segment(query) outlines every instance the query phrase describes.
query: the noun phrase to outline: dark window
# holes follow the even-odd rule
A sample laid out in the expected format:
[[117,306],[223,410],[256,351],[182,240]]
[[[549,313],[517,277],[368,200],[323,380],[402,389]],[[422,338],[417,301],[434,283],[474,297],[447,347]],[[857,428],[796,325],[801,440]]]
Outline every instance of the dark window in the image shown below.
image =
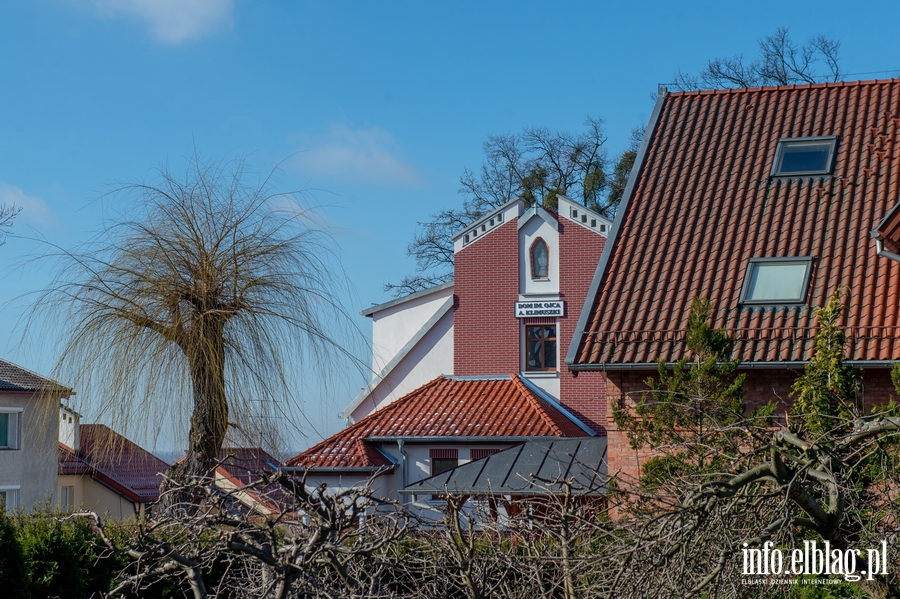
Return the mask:
[[432,476],[442,473],[457,467],[459,465],[458,460],[458,449],[430,449],[431,473]]
[[539,238],[532,244],[531,251],[531,258],[532,278],[548,278],[549,274],[549,250],[548,246],[544,240]]
[[[431,475],[434,476],[446,472],[455,468],[459,465],[458,454],[458,449],[430,449]],[[442,500],[447,498],[446,495],[432,495],[431,500]]]
[[525,325],[526,363],[526,371],[555,370],[556,366],[557,342],[555,325]]
[[791,258],[784,257],[780,258],[752,258],[749,263],[741,296],[741,304],[800,304],[805,303],[812,261],[812,257],[801,257]]
[[827,137],[779,139],[772,172],[772,176],[790,176],[824,174],[832,174],[833,161],[837,138],[833,136]]
[[432,460],[432,465],[431,472],[432,476],[446,472],[458,466],[458,458],[436,458]]

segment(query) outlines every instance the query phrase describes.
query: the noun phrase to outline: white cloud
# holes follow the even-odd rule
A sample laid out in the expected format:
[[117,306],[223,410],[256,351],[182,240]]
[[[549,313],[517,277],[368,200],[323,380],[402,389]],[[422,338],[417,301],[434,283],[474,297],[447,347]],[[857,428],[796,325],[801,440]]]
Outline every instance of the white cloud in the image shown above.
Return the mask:
[[20,206],[22,210],[14,222],[14,226],[24,224],[37,228],[57,228],[61,225],[59,220],[43,199],[34,196],[30,196],[24,193],[22,189],[0,182],[0,204]]
[[417,187],[422,183],[422,178],[415,168],[400,157],[400,146],[387,131],[376,127],[354,130],[342,125],[334,126],[326,135],[308,141],[296,157],[294,164],[299,170],[309,174],[331,176],[360,183]]
[[229,30],[233,24],[233,16],[234,0],[90,0],[102,18],[134,18],[145,21],[158,41],[170,44],[177,44],[187,40],[196,39],[221,30]]

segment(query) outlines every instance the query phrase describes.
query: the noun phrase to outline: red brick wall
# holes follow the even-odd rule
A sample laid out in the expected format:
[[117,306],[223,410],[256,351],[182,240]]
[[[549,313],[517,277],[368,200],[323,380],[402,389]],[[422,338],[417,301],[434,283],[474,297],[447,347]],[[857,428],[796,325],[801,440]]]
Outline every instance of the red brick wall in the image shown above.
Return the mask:
[[[772,400],[779,402],[784,408],[791,404],[791,386],[798,375],[802,373],[802,369],[774,369],[772,370],[750,370],[744,371],[747,375],[744,385],[744,398],[748,409],[756,408]],[[607,419],[609,473],[620,472],[628,476],[636,476],[640,471],[641,464],[651,454],[638,452],[630,447],[626,435],[622,432],[618,431],[610,413]],[[644,370],[642,371],[607,371],[607,390],[608,402],[621,401],[629,395],[646,389],[644,382],[648,377],[656,375],[654,371]],[[890,380],[890,371],[886,369],[873,369],[863,372],[863,403],[867,412],[872,406],[886,403],[897,394]]]
[[[565,316],[559,320],[560,357],[563,361],[569,348],[591,282],[604,247],[605,239],[597,234],[561,217],[559,222],[560,296],[566,303]],[[569,410],[595,431],[603,435],[606,429],[606,418],[609,403],[606,394],[605,375],[601,372],[582,372],[576,377],[561,363],[560,401]]]
[[454,373],[461,376],[506,374],[520,371],[520,327],[514,312],[514,305],[518,298],[519,281],[518,230],[516,220],[511,220],[459,251],[455,257],[454,289],[456,300],[454,319]]

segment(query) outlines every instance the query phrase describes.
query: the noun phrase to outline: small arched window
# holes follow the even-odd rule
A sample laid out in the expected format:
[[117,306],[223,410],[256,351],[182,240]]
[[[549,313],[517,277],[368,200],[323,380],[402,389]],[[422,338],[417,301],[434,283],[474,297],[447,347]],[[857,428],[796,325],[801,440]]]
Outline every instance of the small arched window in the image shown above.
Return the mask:
[[539,237],[532,245],[530,253],[531,255],[531,264],[532,278],[539,279],[544,279],[549,277],[549,249],[547,243]]

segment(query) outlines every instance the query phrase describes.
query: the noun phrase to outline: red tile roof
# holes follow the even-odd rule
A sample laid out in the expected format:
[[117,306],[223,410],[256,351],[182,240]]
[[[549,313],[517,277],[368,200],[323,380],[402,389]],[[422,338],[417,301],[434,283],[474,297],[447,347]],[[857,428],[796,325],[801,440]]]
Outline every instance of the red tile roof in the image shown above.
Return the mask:
[[4,360],[0,359],[0,391],[21,391],[30,392],[51,391],[67,396],[71,393],[70,389],[58,383]]
[[123,436],[102,424],[80,424],[80,447],[77,453],[66,445],[59,443],[59,474],[89,474],[95,479],[135,503],[155,502],[159,496],[159,487],[162,479],[160,474],[167,472],[169,465]]
[[71,447],[59,442],[58,445],[58,475],[82,475],[90,472],[90,467],[85,461],[81,459]]
[[257,447],[250,448],[226,447],[219,451],[218,458],[220,462],[218,470],[236,484],[242,486],[258,480],[258,474],[265,472],[273,473],[279,465],[279,461],[262,449]]
[[243,489],[247,496],[241,499],[246,503],[248,498],[258,506],[268,511],[277,511],[292,506],[291,495],[279,483],[273,483],[262,486],[255,486],[251,491],[242,488],[248,485],[260,481],[262,473],[272,473],[281,465],[276,459],[261,448],[222,448],[218,455],[219,465],[216,470],[218,474],[228,481],[236,489]]
[[585,431],[526,386],[516,374],[504,379],[470,379],[439,377],[289,460],[285,465],[315,468],[375,468],[391,466],[391,461],[365,439],[393,437],[586,437]]
[[[851,288],[845,323],[850,360],[887,362],[900,357],[900,263],[878,256],[870,234],[900,200],[900,79],[770,88],[676,93],[665,96],[654,129],[652,122],[645,157],[630,198],[617,219],[616,231],[598,270],[597,289],[581,336],[575,339],[574,365],[602,367],[676,360],[684,356],[683,334],[693,296],[707,296],[715,310],[714,326],[725,327],[739,338],[734,355],[746,362],[803,362],[811,357],[815,323],[811,313],[844,284]],[[814,256],[806,306],[794,307],[742,307],[738,301],[750,257]],[[770,174],[779,138],[838,135],[834,176],[772,178]],[[895,222],[884,225],[893,233]]]

